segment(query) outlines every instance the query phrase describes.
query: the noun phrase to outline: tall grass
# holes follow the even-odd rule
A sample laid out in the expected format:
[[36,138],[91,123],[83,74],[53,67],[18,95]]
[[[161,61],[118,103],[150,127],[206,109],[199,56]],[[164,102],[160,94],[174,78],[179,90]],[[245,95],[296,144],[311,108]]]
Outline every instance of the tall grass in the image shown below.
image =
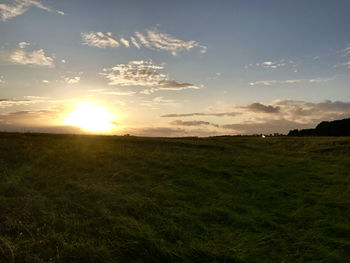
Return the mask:
[[254,137],[182,138],[178,139],[100,136],[30,134],[0,133],[0,262],[343,262],[350,262],[350,138],[306,137],[297,138],[287,137],[258,138]]

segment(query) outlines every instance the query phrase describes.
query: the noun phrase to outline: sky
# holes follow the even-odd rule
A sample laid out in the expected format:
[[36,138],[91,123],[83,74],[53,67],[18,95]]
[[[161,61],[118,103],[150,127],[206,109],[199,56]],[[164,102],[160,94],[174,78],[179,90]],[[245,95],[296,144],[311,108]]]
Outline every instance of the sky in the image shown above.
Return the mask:
[[143,136],[204,136],[271,133],[287,133],[292,129],[313,128],[320,122],[350,117],[350,1],[346,0],[282,0],[226,0],[216,1],[196,0],[178,1],[156,0],[98,0],[0,0],[0,130],[7,131],[74,133],[129,134]]

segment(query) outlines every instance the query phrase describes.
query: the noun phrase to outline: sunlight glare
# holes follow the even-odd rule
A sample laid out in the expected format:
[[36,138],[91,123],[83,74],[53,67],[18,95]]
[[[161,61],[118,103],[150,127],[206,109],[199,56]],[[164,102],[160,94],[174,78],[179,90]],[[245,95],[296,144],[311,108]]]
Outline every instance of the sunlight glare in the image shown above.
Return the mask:
[[64,120],[64,125],[70,125],[80,127],[86,131],[93,132],[107,132],[113,129],[115,125],[113,122],[114,115],[108,112],[107,108],[99,106],[95,103],[91,102],[78,102],[74,111],[67,114],[67,116]]

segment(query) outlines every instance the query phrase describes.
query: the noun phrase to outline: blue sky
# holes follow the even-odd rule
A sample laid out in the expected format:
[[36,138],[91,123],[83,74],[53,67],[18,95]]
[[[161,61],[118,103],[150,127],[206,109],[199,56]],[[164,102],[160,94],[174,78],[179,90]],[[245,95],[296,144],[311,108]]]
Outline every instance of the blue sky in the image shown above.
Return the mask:
[[112,116],[110,121],[114,125],[106,133],[154,136],[171,136],[267,133],[279,132],[286,133],[289,129],[314,127],[320,121],[350,117],[349,71],[350,67],[349,1],[156,1],[18,0],[0,1],[0,129],[5,130],[88,132],[83,126],[65,121],[83,103],[102,108]]

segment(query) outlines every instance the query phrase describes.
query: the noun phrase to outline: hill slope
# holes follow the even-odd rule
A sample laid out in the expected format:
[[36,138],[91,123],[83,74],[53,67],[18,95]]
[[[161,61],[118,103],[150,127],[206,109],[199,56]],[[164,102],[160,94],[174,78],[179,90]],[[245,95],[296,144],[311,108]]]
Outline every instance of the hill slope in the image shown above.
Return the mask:
[[0,262],[342,262],[350,259],[350,142],[349,138],[307,137],[298,138],[286,137],[259,138],[255,137],[188,138],[173,139],[93,136],[0,133]]

